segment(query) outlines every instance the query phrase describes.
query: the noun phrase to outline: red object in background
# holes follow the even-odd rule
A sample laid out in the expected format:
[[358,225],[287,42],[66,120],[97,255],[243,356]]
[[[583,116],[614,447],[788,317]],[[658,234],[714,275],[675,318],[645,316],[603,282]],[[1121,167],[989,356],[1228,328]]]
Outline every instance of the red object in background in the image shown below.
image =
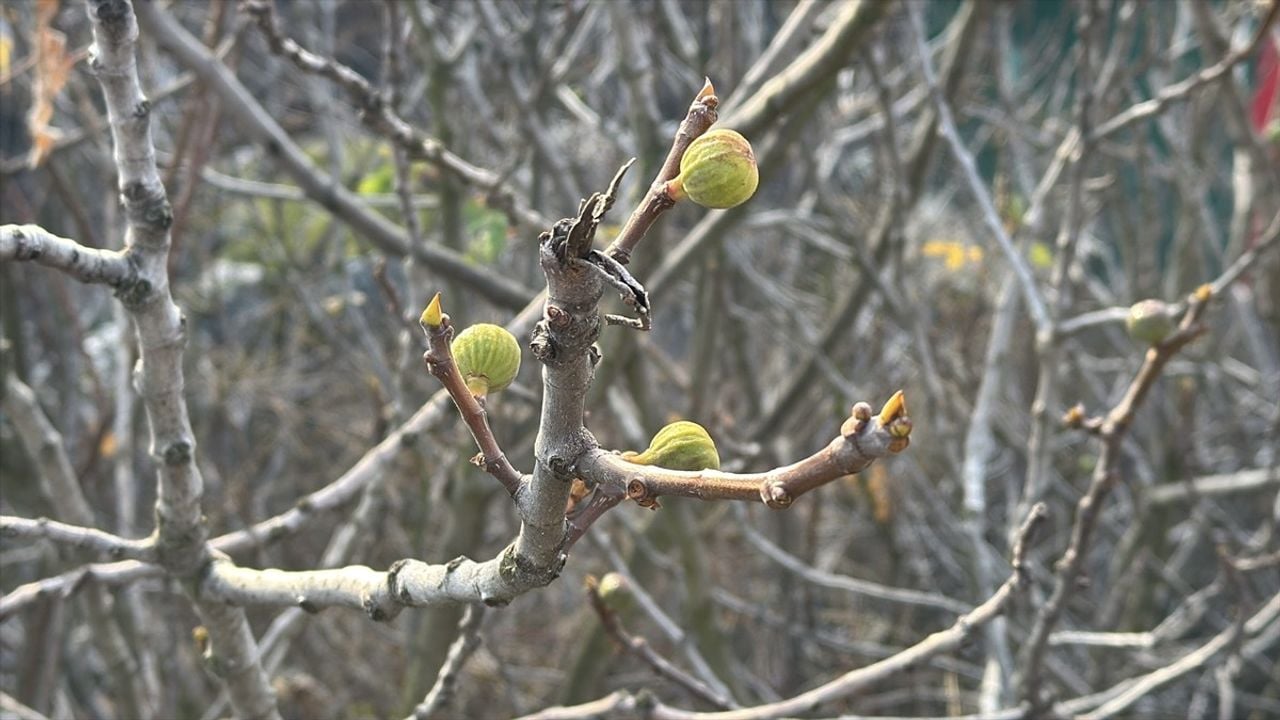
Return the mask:
[[1257,87],[1251,104],[1250,115],[1252,125],[1255,131],[1261,133],[1276,113],[1276,102],[1277,94],[1280,89],[1280,50],[1276,49],[1280,42],[1273,31],[1271,42],[1264,43],[1257,64]]

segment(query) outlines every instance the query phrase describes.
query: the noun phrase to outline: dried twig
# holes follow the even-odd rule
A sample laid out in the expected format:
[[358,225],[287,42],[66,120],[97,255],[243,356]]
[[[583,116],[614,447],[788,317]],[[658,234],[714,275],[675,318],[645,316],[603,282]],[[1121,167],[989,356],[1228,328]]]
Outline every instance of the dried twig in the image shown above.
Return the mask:
[[453,698],[462,668],[482,642],[479,632],[485,615],[485,606],[472,604],[467,606],[458,625],[459,634],[453,643],[431,689],[420,704],[416,706],[413,713],[407,720],[427,720],[448,706]]
[[659,675],[677,684],[691,695],[718,709],[728,709],[735,706],[728,699],[721,696],[709,686],[680,669],[656,651],[645,638],[630,634],[624,627],[616,612],[610,608],[600,594],[597,579],[593,576],[588,576],[586,583],[587,596],[602,625],[609,636],[621,647],[637,656]]

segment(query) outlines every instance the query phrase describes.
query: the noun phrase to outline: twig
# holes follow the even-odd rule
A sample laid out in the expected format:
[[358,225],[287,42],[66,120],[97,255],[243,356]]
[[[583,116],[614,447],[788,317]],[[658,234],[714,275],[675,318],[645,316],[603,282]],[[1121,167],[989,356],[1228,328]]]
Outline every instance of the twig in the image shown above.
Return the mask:
[[658,217],[676,203],[666,191],[666,183],[676,177],[679,172],[680,161],[689,145],[719,119],[717,109],[719,101],[709,77],[690,106],[673,139],[672,145],[662,166],[644,197],[632,213],[617,237],[604,253],[623,265],[628,264],[632,253]]
[[1263,491],[1280,487],[1280,470],[1273,468],[1262,468],[1194,478],[1186,482],[1176,482],[1159,485],[1147,491],[1145,501],[1154,505],[1161,505],[1194,500],[1204,497]]
[[1258,47],[1270,37],[1270,28],[1280,14],[1280,3],[1273,1],[1267,14],[1248,43],[1244,46],[1229,52],[1216,63],[1177,83],[1161,88],[1153,98],[1133,105],[1106,121],[1099,123],[1090,135],[1090,139],[1096,142],[1137,122],[1157,115],[1174,103],[1185,99],[1198,88],[1213,82],[1228,73],[1235,65],[1251,56]]
[[106,564],[91,564],[47,578],[18,586],[0,597],[0,621],[4,621],[37,602],[50,597],[66,598],[94,583],[109,587],[118,587],[145,579],[162,577],[164,573],[161,567],[132,560],[127,560]]
[[598,582],[594,576],[588,576],[586,583],[586,592],[591,605],[607,634],[621,647],[635,655],[648,665],[659,675],[677,684],[691,695],[718,709],[728,709],[734,706],[727,699],[721,696],[706,684],[677,667],[652,648],[646,639],[628,633],[623,626],[619,617],[606,603],[599,592]]
[[[871,686],[884,683],[890,678],[919,666],[934,656],[960,647],[983,625],[1002,614],[1007,605],[1024,587],[1026,582],[1025,557],[1038,528],[1047,516],[1047,509],[1042,503],[1034,505],[1016,535],[1011,562],[1013,572],[1006,582],[987,600],[960,618],[950,627],[932,634],[920,642],[886,659],[849,672],[829,682],[785,700],[744,708],[720,712],[697,712],[682,710],[654,700],[648,717],[666,720],[759,720],[809,714],[826,705],[848,697]],[[980,717],[1017,719],[1028,716],[1022,707]],[[557,713],[529,717],[577,718],[591,715],[567,712],[569,707]],[[611,706],[622,705],[635,698],[611,696]]]
[[335,60],[312,53],[284,34],[279,26],[271,0],[242,0],[241,7],[254,19],[272,51],[287,58],[300,70],[327,78],[344,89],[358,105],[365,123],[407,151],[413,158],[431,162],[466,183],[485,190],[490,204],[507,213],[512,220],[528,229],[548,227],[548,219],[528,207],[524,200],[510,188],[501,176],[466,162],[443,146],[439,140],[427,136],[414,128],[386,103],[384,97],[362,76],[351,68]]
[[[139,32],[132,5],[128,1],[88,0],[86,5],[92,24],[94,43],[89,64],[101,84],[111,125],[118,182],[127,218],[126,251],[137,266],[138,280],[120,298],[134,321],[140,353],[140,370],[136,382],[150,425],[152,454],[159,460],[156,511],[158,527],[158,557],[168,573],[180,578],[191,578],[204,567],[207,554],[205,522],[200,504],[204,480],[195,461],[195,444],[184,395],[183,356],[186,324],[170,293],[167,267],[173,215],[156,167],[150,124],[151,105],[144,97],[138,76],[135,49]],[[278,719],[274,695],[258,658],[254,640],[243,610],[205,602],[197,596],[191,597],[210,632],[210,651],[219,658],[234,709],[243,717]]]
[[916,590],[886,586],[862,579],[826,572],[807,564],[771,542],[753,528],[744,524],[739,528],[746,539],[762,553],[789,571],[818,586],[847,592],[858,595],[909,605],[939,609],[951,612],[964,613],[970,606],[941,595]]
[[429,372],[438,379],[448,392],[482,453],[472,461],[499,480],[514,499],[522,485],[523,475],[513,467],[502,450],[487,420],[487,412],[483,404],[471,392],[459,371],[451,350],[453,327],[448,315],[440,312],[439,293],[428,307],[434,307],[439,315],[439,322],[433,326],[424,321],[421,326],[426,335],[429,347],[423,357]]
[[[68,525],[46,521],[25,521],[16,517],[17,527],[6,527],[9,523],[0,523],[0,537],[6,534],[5,530],[14,529],[21,532],[23,523],[32,524],[25,528],[37,536],[66,539],[69,534],[87,543],[115,537],[103,532],[89,537],[87,529],[95,523],[94,513],[73,471],[63,438],[41,408],[33,390],[10,372],[5,375],[3,407],[15,428],[20,441],[31,458],[38,486],[57,515],[76,524]],[[109,597],[103,588],[90,585],[86,605],[94,645],[107,661],[115,691],[119,694],[123,711],[134,715],[150,717],[153,711],[140,684],[134,657],[115,618],[110,611]],[[154,554],[154,543],[150,543],[149,551]]]
[[398,256],[412,253],[420,261],[464,282],[495,303],[511,309],[523,307],[534,293],[512,281],[471,265],[453,252],[432,243],[412,247],[405,232],[382,215],[369,209],[336,178],[320,169],[227,67],[216,59],[202,43],[183,28],[168,12],[150,1],[138,5],[139,19],[159,44],[171,53],[222,99],[224,109],[253,140],[261,144],[312,200],[341,220],[382,251]]
[[1098,432],[1103,444],[1089,487],[1078,503],[1069,545],[1058,563],[1053,592],[1038,612],[1026,643],[1021,652],[1019,689],[1022,696],[1036,708],[1044,701],[1040,698],[1041,670],[1048,638],[1063,609],[1065,600],[1079,575],[1086,552],[1102,509],[1102,502],[1118,479],[1116,467],[1122,442],[1141,402],[1160,375],[1163,368],[1178,351],[1206,330],[1199,320],[1212,297],[1210,286],[1204,285],[1189,300],[1190,306],[1175,332],[1162,343],[1149,350],[1142,366],[1129,385],[1120,402],[1110,410],[1100,424]]
[[77,548],[104,554],[114,559],[130,559],[150,563],[155,562],[155,544],[153,539],[128,539],[94,528],[67,524],[44,518],[32,519],[3,515],[0,519],[0,537],[28,540],[45,539]]
[[[1103,720],[1122,712],[1157,689],[1189,672],[1205,666],[1213,657],[1243,636],[1255,635],[1280,614],[1280,595],[1274,595],[1247,623],[1234,623],[1202,646],[1184,655],[1177,660],[1138,678],[1123,681],[1110,689],[1094,695],[1065,702],[1055,708],[1059,713],[1084,720]],[[1094,706],[1096,699],[1103,699],[1102,703],[1086,713],[1087,708]]]
[[479,632],[485,613],[485,606],[472,604],[468,605],[458,625],[459,634],[451,646],[432,687],[423,700],[415,709],[413,714],[406,720],[427,720],[446,707],[451,703],[462,668],[482,642]]
[[46,716],[25,705],[6,693],[0,691],[0,711],[10,714],[17,720],[49,720]]
[[606,533],[594,533],[592,539],[605,553],[615,572],[623,577],[638,606],[673,644],[679,647],[694,672],[719,695],[732,701],[733,693],[710,665],[689,633],[667,614],[649,592],[636,580],[627,567],[625,561]]
[[1049,314],[1027,262],[1013,245],[990,195],[979,175],[973,158],[960,137],[955,125],[949,104],[940,90],[930,57],[919,6],[909,3],[907,7],[912,21],[917,56],[938,117],[938,129],[950,148],[961,169],[968,188],[978,203],[984,223],[992,234],[1015,274],[1038,330],[1046,330],[1050,323]]
[[870,406],[858,402],[841,429],[841,434],[822,450],[794,464],[764,472],[750,473],[732,473],[715,470],[679,471],[631,463],[614,453],[600,449],[590,451],[576,464],[576,470],[588,481],[625,487],[629,498],[644,506],[654,506],[658,497],[666,495],[690,497],[706,500],[734,500],[763,502],[776,509],[788,508],[796,498],[837,478],[863,470],[878,458],[905,449],[912,427],[898,393],[892,398],[878,416],[872,418]]

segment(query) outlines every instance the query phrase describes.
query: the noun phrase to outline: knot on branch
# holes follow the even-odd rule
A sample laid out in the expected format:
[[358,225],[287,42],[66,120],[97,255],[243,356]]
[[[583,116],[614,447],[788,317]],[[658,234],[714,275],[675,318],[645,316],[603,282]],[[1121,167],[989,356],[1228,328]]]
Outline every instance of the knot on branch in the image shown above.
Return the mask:
[[125,0],[93,0],[93,15],[104,24],[113,24],[121,22],[128,17],[131,11],[131,5]]
[[150,281],[144,278],[138,278],[132,281],[126,281],[117,286],[114,293],[115,297],[125,306],[126,310],[134,312],[142,308],[155,296],[154,289]]
[[627,484],[627,498],[634,501],[638,506],[650,509],[659,509],[661,505],[658,500],[656,495],[642,478],[637,477],[629,480]]
[[[543,587],[548,585],[560,575],[567,560],[567,555],[562,552],[558,553],[549,565],[540,566],[520,554],[512,543],[503,551],[499,564],[499,574],[508,584],[528,588]],[[482,596],[482,601],[487,605],[493,607],[507,605],[510,601],[510,597]]]

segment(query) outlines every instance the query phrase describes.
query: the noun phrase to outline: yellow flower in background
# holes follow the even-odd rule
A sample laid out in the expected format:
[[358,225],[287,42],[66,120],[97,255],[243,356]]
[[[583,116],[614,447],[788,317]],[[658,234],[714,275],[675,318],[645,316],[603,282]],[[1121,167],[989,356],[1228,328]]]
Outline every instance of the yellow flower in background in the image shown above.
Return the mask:
[[983,259],[983,251],[980,247],[956,241],[926,241],[922,248],[922,254],[926,257],[941,258],[947,271],[957,271],[971,265],[975,266],[980,265]]

